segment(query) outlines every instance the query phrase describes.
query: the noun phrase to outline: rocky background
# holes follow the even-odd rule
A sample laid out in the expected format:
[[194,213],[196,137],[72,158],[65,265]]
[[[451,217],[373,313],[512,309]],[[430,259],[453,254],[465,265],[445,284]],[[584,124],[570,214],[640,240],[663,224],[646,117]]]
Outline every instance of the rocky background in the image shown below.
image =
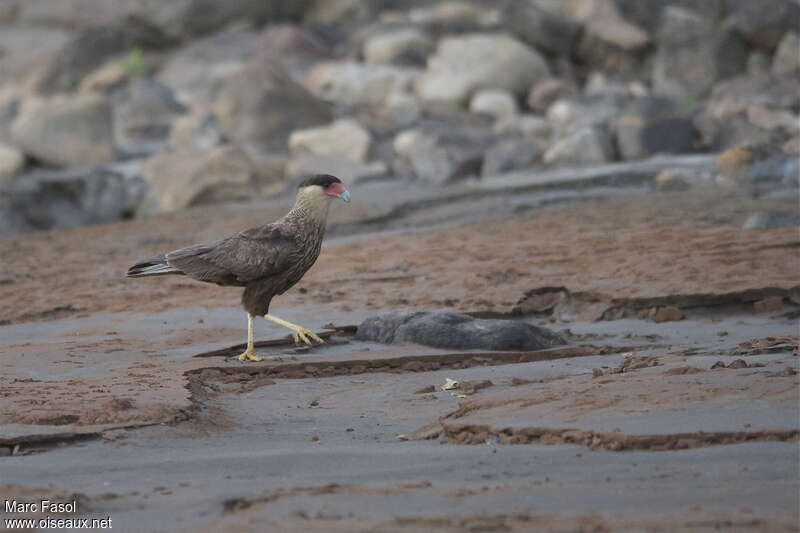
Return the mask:
[[714,173],[666,169],[657,179],[658,188],[689,188],[702,182],[729,182],[759,196],[797,189],[800,146],[800,0],[503,0],[494,2],[398,0],[172,0],[5,0],[0,6],[0,234],[142,217],[198,205],[267,197],[287,191],[301,176],[322,171],[342,176],[351,186],[386,180],[416,186],[441,187],[522,169],[586,166],[679,153],[719,153]]

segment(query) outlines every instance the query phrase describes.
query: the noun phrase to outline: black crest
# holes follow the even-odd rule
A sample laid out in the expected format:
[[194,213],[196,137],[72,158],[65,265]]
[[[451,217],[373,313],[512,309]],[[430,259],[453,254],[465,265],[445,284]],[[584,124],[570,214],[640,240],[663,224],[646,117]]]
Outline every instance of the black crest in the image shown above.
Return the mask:
[[300,183],[298,188],[303,188],[308,186],[317,185],[321,186],[323,189],[334,183],[341,183],[340,179],[332,175],[324,174],[318,174],[307,179]]

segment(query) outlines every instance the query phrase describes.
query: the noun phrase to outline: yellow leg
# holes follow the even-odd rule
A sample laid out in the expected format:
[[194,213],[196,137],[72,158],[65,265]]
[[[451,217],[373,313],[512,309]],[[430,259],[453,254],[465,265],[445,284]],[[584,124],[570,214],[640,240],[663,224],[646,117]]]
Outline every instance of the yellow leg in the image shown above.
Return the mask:
[[262,361],[261,357],[255,354],[253,347],[254,346],[253,315],[248,314],[248,338],[246,351],[239,355],[238,358],[241,362],[248,361]]
[[299,343],[301,340],[307,344],[311,345],[312,343],[309,337],[320,344],[324,344],[325,341],[312,331],[308,329],[281,319],[272,315],[267,314],[263,317],[269,321],[273,322],[292,330],[292,334],[295,344]]

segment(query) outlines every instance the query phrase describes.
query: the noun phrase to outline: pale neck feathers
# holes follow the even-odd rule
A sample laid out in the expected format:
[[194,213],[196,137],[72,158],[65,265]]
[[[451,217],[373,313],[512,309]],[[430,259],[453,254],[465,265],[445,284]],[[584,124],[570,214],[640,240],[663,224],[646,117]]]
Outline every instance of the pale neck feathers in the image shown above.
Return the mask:
[[312,220],[319,223],[323,223],[326,221],[332,198],[324,194],[319,186],[310,186],[299,190],[296,199],[294,206],[286,216],[287,219],[303,218]]

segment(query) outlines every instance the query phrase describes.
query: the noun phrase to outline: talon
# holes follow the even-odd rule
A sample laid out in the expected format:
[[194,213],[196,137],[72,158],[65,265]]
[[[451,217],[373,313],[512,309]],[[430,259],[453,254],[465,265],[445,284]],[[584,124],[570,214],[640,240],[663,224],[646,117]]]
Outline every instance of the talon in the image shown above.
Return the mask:
[[253,361],[258,362],[264,359],[253,352],[248,350],[238,356],[239,361],[243,362],[248,361]]
[[300,338],[298,334],[299,333],[292,333],[292,335],[293,341],[295,345],[300,344]]

